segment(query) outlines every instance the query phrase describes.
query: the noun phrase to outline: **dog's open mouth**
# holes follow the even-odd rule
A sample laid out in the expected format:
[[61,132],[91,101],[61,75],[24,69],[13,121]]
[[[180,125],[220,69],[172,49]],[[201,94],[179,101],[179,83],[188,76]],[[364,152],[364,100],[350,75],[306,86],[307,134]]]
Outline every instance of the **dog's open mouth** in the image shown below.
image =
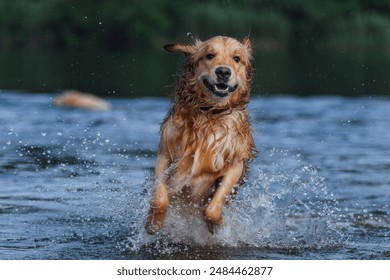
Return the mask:
[[228,94],[233,92],[237,89],[238,85],[232,86],[232,87],[224,83],[211,84],[207,79],[203,79],[203,83],[207,89],[219,97],[226,97]]

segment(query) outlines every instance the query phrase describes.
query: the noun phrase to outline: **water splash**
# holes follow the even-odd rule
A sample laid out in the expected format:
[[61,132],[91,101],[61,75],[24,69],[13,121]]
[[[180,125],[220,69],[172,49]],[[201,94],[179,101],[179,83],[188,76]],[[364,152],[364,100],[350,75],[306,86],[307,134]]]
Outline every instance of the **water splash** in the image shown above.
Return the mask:
[[[314,250],[339,247],[345,238],[338,230],[336,225],[337,215],[337,204],[332,193],[328,190],[324,178],[320,176],[316,167],[309,165],[301,165],[300,160],[295,160],[295,164],[290,168],[280,161],[268,167],[258,166],[246,184],[242,187],[235,201],[231,202],[229,206],[224,208],[225,225],[219,228],[215,234],[211,235],[201,217],[197,216],[187,219],[183,218],[174,209],[170,208],[167,215],[164,226],[160,233],[155,236],[148,236],[143,227],[146,214],[149,206],[150,192],[152,188],[152,181],[150,177],[146,179],[143,187],[145,191],[140,197],[133,196],[131,204],[138,206],[132,210],[132,225],[129,236],[120,245],[120,250],[135,252],[145,251],[151,253],[163,255],[180,252],[191,251],[195,248],[214,247],[222,246],[226,248],[255,248],[285,250]],[[274,151],[264,156],[276,158],[283,159],[290,156],[284,151]]]

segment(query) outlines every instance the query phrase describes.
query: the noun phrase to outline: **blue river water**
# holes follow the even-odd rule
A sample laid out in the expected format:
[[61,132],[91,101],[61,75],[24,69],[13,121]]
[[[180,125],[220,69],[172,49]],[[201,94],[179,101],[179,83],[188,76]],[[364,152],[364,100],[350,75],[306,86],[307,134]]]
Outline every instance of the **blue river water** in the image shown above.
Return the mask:
[[182,220],[174,211],[168,214],[166,225],[159,235],[148,236],[143,227],[151,193],[153,170],[159,138],[159,125],[169,107],[169,100],[164,98],[108,99],[114,107],[110,112],[96,112],[78,109],[57,108],[51,105],[53,95],[0,91],[0,259],[390,259],[390,99],[381,97],[348,98],[333,96],[299,97],[286,95],[270,96],[253,96],[249,107],[258,155],[252,162],[248,180],[240,190],[236,200],[223,210],[226,224],[212,236],[201,222]]

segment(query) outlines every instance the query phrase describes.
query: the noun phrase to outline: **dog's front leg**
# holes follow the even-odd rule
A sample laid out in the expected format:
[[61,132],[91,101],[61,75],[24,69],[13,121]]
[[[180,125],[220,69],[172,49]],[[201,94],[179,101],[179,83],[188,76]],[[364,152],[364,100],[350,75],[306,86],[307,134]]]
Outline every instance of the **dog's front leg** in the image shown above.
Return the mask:
[[227,197],[231,194],[232,189],[239,181],[242,175],[244,168],[244,163],[241,161],[234,163],[231,167],[226,173],[222,179],[220,184],[215,193],[209,204],[205,208],[203,213],[203,217],[205,221],[212,224],[219,225],[223,224],[222,209]]
[[151,202],[149,212],[146,221],[145,230],[150,234],[154,234],[158,232],[161,228],[163,224],[167,211],[169,203],[167,177],[168,176],[167,172],[170,162],[167,157],[163,153],[159,153],[156,164],[155,169],[155,181],[153,195]]

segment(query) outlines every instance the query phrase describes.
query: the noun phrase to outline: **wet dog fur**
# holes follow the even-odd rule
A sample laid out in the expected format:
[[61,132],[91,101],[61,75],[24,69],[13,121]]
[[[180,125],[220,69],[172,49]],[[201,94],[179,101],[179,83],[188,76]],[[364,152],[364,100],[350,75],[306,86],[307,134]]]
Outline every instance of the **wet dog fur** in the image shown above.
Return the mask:
[[250,39],[246,37],[241,41],[226,36],[217,36],[205,41],[196,40],[194,44],[170,44],[164,47],[168,52],[185,54],[186,60],[183,74],[178,80],[173,94],[171,107],[160,128],[161,136],[155,168],[154,188],[145,227],[148,234],[155,234],[162,228],[169,206],[179,208],[185,216],[189,213],[202,215],[212,233],[215,226],[224,224],[222,210],[227,201],[243,182],[248,169],[248,160],[255,157],[255,147],[248,118],[247,107],[249,100],[252,75],[251,59],[252,47]]

